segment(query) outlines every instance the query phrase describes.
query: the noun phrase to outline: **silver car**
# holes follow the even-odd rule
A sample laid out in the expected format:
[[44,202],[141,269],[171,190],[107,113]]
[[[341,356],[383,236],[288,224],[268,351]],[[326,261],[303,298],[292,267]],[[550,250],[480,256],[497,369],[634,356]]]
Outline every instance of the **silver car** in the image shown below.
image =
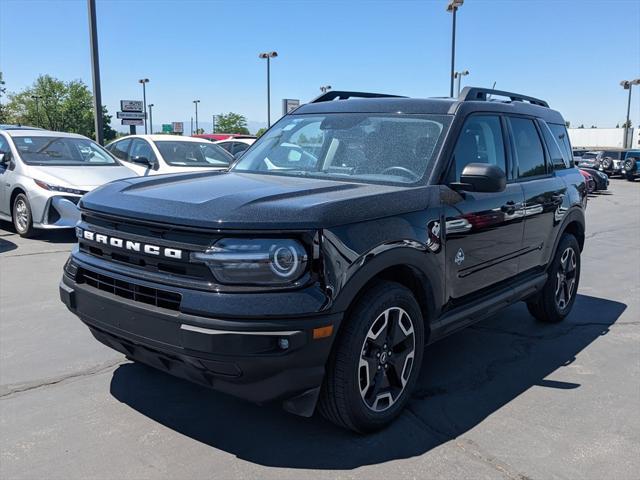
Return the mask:
[[50,229],[73,228],[79,219],[77,204],[82,195],[105,183],[119,179],[136,176],[135,172],[119,163],[113,156],[95,142],[81,135],[15,127],[2,127],[0,131],[0,219],[12,221],[17,232],[24,237],[32,236],[36,229]]

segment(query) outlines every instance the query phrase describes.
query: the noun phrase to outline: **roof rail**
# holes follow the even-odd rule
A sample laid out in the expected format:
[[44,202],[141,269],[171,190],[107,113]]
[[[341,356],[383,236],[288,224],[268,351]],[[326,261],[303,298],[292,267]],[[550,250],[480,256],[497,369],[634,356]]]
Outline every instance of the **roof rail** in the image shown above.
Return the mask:
[[487,101],[487,96],[493,95],[506,97],[513,101],[526,101],[532,104],[548,108],[549,106],[547,102],[537,98],[510,92],[490,89],[477,87],[465,87],[460,94],[458,98],[459,101]]
[[314,99],[309,103],[318,103],[332,101],[336,99],[345,100],[351,98],[382,98],[386,97],[403,98],[407,97],[397,95],[374,93],[364,92],[342,91],[329,91]]

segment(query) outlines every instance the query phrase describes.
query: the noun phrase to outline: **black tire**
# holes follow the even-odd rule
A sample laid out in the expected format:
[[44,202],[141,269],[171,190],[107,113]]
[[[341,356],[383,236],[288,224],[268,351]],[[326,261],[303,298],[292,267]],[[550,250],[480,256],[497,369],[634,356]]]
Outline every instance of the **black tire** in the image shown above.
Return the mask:
[[[559,243],[551,265],[548,271],[548,279],[540,292],[533,298],[527,301],[528,310],[537,320],[550,323],[556,323],[561,321],[569,314],[576,299],[580,276],[580,249],[576,238],[570,234],[564,234]],[[571,254],[564,258],[569,249],[573,252],[575,263],[574,269],[564,270],[563,265],[571,264]],[[569,286],[572,279],[573,285]]]
[[625,175],[627,181],[634,182],[635,180],[635,175],[627,173]]
[[[324,383],[317,410],[327,419],[339,426],[362,433],[379,430],[387,425],[399,415],[409,399],[418,377],[424,350],[424,320],[419,306],[411,291],[398,283],[385,281],[376,284],[362,296],[344,321],[329,359]],[[366,394],[361,394],[361,390],[375,395],[373,406],[367,404]],[[375,410],[379,403],[389,405],[381,411]],[[377,329],[376,338],[369,337],[372,329]],[[394,347],[395,342],[404,335],[404,339]],[[413,357],[407,351],[413,344]],[[384,385],[388,385],[389,394],[385,391]],[[401,383],[400,391],[394,387]],[[378,354],[392,353],[383,357]],[[378,391],[378,385],[384,386]],[[405,331],[412,331],[411,336]]]
[[15,197],[12,207],[12,218],[14,227],[19,235],[25,238],[35,237],[36,231],[33,226],[33,219],[29,201],[25,194],[21,193]]

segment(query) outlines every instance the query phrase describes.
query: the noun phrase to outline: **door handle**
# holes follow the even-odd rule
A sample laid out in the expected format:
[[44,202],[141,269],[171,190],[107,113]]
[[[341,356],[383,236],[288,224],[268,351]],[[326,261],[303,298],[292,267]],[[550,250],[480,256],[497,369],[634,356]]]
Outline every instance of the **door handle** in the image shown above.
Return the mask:
[[514,201],[509,201],[507,202],[501,206],[500,210],[504,213],[509,214],[513,214],[516,210],[518,206]]

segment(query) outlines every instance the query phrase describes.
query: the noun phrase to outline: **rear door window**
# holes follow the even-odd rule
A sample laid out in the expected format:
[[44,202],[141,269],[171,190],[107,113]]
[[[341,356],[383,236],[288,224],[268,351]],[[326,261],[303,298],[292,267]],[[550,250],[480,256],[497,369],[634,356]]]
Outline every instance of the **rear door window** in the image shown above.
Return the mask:
[[544,151],[541,140],[534,122],[532,119],[517,117],[510,117],[509,120],[511,127],[515,151],[518,164],[518,178],[523,178],[539,176],[547,173]]

